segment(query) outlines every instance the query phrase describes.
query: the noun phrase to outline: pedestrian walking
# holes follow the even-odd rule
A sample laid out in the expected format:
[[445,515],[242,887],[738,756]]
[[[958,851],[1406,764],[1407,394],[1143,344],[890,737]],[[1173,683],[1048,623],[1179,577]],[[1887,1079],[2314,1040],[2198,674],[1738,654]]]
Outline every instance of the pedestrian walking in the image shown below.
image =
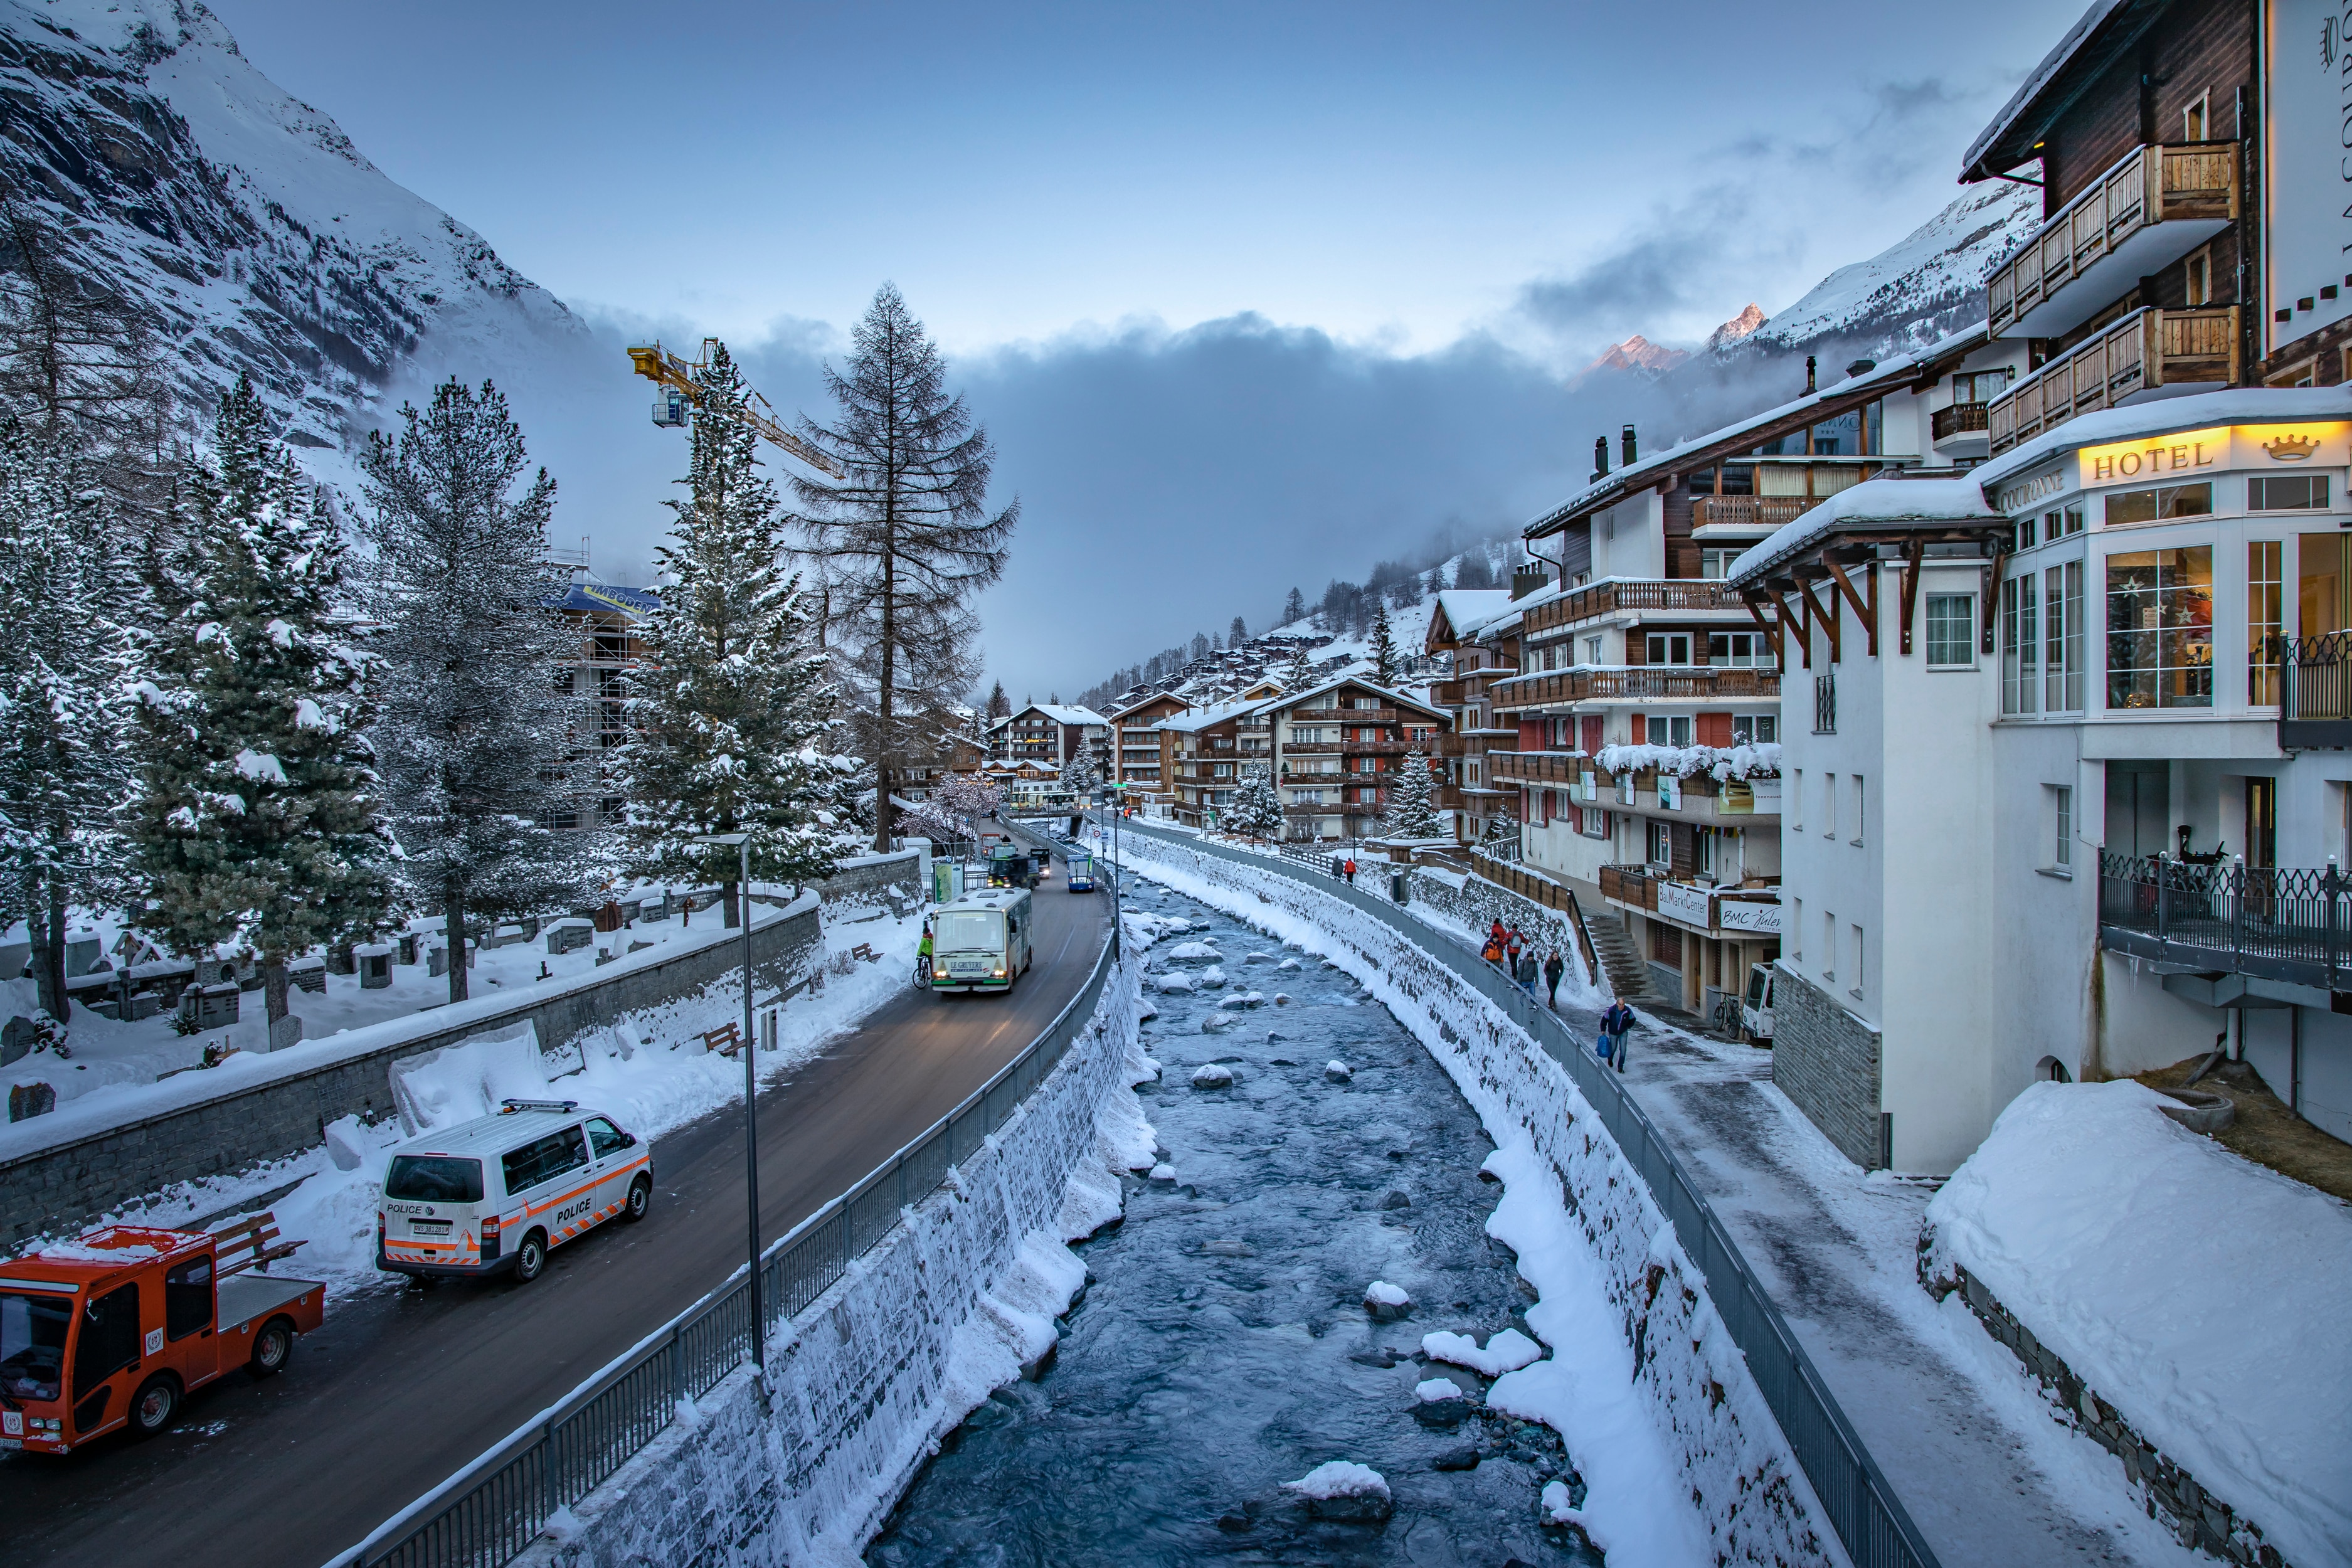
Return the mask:
[[1521,952],[1525,944],[1521,932],[1514,927],[1508,931],[1505,943],[1507,954],[1515,973]]
[[1344,874],[1347,881],[1351,887],[1358,868],[1357,863],[1353,858],[1349,857],[1344,861]]
[[1601,1016],[1596,1054],[1614,1067],[1620,1074],[1623,1073],[1628,1035],[1637,1021],[1632,1009],[1621,1000],[1613,1003]]
[[1504,950],[1499,939],[1490,935],[1484,945],[1481,954],[1483,961],[1500,968],[1504,961]]
[[1554,948],[1550,952],[1543,965],[1543,973],[1549,988],[1550,1008],[1557,1012],[1557,993],[1565,971],[1565,963],[1559,949]]
[[1516,964],[1513,977],[1532,1001],[1536,986],[1540,974],[1540,968],[1532,949],[1522,950]]

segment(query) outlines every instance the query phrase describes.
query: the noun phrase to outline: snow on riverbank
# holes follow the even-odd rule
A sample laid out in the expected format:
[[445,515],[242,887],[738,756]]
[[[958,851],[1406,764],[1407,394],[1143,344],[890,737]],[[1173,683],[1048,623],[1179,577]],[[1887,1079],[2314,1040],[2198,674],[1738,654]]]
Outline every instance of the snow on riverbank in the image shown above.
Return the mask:
[[[236,1214],[267,1207],[274,1212],[283,1236],[308,1243],[281,1270],[294,1276],[325,1279],[333,1297],[394,1281],[373,1268],[376,1199],[393,1147],[406,1136],[395,1119],[370,1128],[348,1116],[331,1126],[328,1144],[233,1177],[177,1185],[142,1207],[105,1217],[166,1226],[203,1221],[214,1226]],[[646,1043],[671,1034],[649,1026],[663,1009],[650,1009],[590,1038],[578,1068],[548,1082],[547,1092],[612,1115],[625,1129],[653,1139],[742,1099],[741,1061],[705,1052],[698,1040],[676,1047]],[[855,1029],[864,1016],[909,985],[920,916],[844,923],[826,931],[827,984],[819,994],[795,996],[781,1009],[778,1049],[758,1053],[759,1077],[767,1084],[813,1058],[826,1043]],[[877,963],[841,960],[861,942],[882,954]],[[450,1114],[485,1114],[494,1109],[482,1090],[479,1105],[452,1106]]]
[[2333,1329],[2352,1268],[2352,1210],[2337,1200],[2250,1163],[2162,1115],[2163,1098],[2137,1082],[2033,1084],[2008,1106],[1986,1140],[1927,1206],[1927,1274],[1950,1283],[1963,1268],[2142,1436],[2214,1495],[2247,1517],[2295,1568],[2352,1564],[2352,1444],[2346,1440],[2345,1412],[2352,1406],[2352,1345]]
[[[1121,844],[1128,868],[1329,960],[1402,1022],[1454,1080],[1498,1146],[1487,1163],[1506,1187],[1487,1231],[1517,1252],[1519,1273],[1539,1296],[1525,1315],[1551,1354],[1498,1379],[1488,1403],[1543,1422],[1562,1435],[1589,1488],[1581,1513],[1617,1564],[1843,1563],[1845,1555],[1675,1234],[1570,1078],[1483,997],[1395,933],[1274,868],[1197,858],[1188,847],[1135,836]],[[1642,1356],[1628,1336],[1642,1324]]]

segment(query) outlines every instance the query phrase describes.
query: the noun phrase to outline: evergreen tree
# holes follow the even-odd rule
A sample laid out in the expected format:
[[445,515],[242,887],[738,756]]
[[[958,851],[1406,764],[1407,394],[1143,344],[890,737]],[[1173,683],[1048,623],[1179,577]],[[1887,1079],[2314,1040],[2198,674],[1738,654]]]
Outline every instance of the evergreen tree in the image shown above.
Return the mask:
[[1387,810],[1381,824],[1383,835],[1392,837],[1419,839],[1438,837],[1439,826],[1433,805],[1438,781],[1427,753],[1417,751],[1407,756],[1389,788]]
[[1088,799],[1102,787],[1102,776],[1092,749],[1082,745],[1060,769],[1060,781],[1063,786],[1082,801]]
[[[453,379],[436,389],[427,412],[404,405],[397,440],[373,432],[360,465],[367,511],[358,528],[375,553],[362,574],[371,616],[383,628],[371,646],[381,660],[382,714],[375,730],[389,816],[404,852],[399,879],[412,900],[444,911],[451,953],[462,954],[470,918],[526,914],[574,902],[590,885],[590,836],[559,829],[578,805],[569,732],[576,705],[568,694],[578,641],[555,606],[566,584],[545,553],[555,485],[543,468],[518,491],[527,464],[524,440],[496,388],[486,381],[478,394]],[[467,998],[467,966],[453,961],[447,973],[451,1002]]]
[[809,514],[797,520],[832,581],[832,642],[845,652],[861,749],[878,769],[875,847],[888,846],[893,781],[921,738],[946,727],[946,712],[976,679],[972,596],[1002,576],[1019,511],[1018,500],[990,517],[985,501],[994,449],[961,401],[946,391],[944,361],[894,286],[885,283],[855,331],[845,374],[825,373],[839,412],[833,426],[803,419],[803,436],[833,458],[845,477],[837,481],[796,477],[794,489]]
[[0,424],[0,925],[26,920],[38,1005],[59,1023],[68,1016],[64,963],[68,909],[100,903],[124,856],[119,815],[134,776],[125,731],[133,718],[130,690],[137,668],[137,650],[125,621],[137,611],[136,580],[118,548],[119,515],[75,431],[60,425],[42,428],[13,416]]
[[1245,766],[1229,804],[1220,808],[1220,826],[1227,831],[1252,837],[1267,838],[1280,837],[1285,820],[1283,809],[1268,764],[1261,763]]
[[1288,694],[1304,690],[1313,683],[1314,677],[1307,643],[1302,640],[1294,644],[1281,679],[1282,689]]
[[1248,634],[1244,618],[1237,615],[1231,621],[1225,645],[1230,648],[1240,648],[1247,641]]
[[137,873],[148,897],[132,921],[177,952],[201,952],[234,939],[260,958],[270,1025],[287,1017],[287,961],[314,945],[379,930],[391,910],[391,864],[399,852],[382,816],[374,752],[365,735],[375,711],[371,658],[350,645],[343,542],[323,502],[298,475],[289,453],[267,432],[264,407],[243,377],[221,405],[211,458],[194,461],[184,481],[185,555],[170,566],[171,615],[155,637],[140,697],[146,751],[142,791],[134,807]]
[[1012,709],[1009,698],[1000,679],[993,683],[986,703],[986,717],[993,720],[1011,716]]
[[1281,613],[1281,624],[1286,626],[1293,626],[1304,619],[1308,612],[1300,589],[1295,586],[1289,591]]
[[745,398],[743,379],[722,343],[715,347],[693,426],[688,500],[668,501],[677,518],[670,541],[656,552],[669,579],[640,628],[646,656],[625,678],[633,738],[617,751],[628,805],[621,837],[631,870],[648,879],[719,882],[727,888],[728,924],[739,921],[737,848],[696,841],[709,835],[749,832],[755,879],[799,882],[828,876],[835,861],[837,770],[821,744],[835,724],[827,657],[814,646],[813,612],[782,564],[784,541],[775,486],[759,473],[754,431],[733,416]]
[[1373,620],[1370,636],[1370,655],[1375,666],[1375,682],[1383,687],[1392,686],[1401,667],[1400,656],[1392,633],[1386,607],[1380,607]]

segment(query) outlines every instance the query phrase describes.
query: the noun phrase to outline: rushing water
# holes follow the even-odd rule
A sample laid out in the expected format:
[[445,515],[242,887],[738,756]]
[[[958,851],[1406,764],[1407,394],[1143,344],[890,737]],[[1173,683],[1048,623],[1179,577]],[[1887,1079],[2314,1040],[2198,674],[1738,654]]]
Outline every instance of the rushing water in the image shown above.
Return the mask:
[[[1549,1479],[1583,1489],[1552,1432],[1479,1408],[1487,1382],[1465,1369],[1420,1360],[1423,1332],[1528,1331],[1511,1253],[1483,1231],[1498,1193],[1478,1174],[1490,1144],[1473,1112],[1416,1041],[1344,973],[1202,906],[1143,885],[1129,907],[1201,923],[1155,944],[1147,985],[1171,970],[1202,976],[1209,965],[1171,958],[1179,943],[1210,939],[1224,955],[1223,987],[1148,994],[1160,1011],[1143,1034],[1163,1078],[1139,1089],[1175,1181],[1129,1180],[1125,1223],[1078,1247],[1091,1281],[1066,1318],[1057,1357],[1038,1379],[1001,1389],[945,1440],[866,1556],[879,1568],[932,1564],[1185,1564],[1209,1559],[1246,1563],[1566,1564],[1599,1562],[1567,1532],[1539,1523],[1537,1499]],[[1394,1514],[1379,1524],[1318,1519],[1281,1485],[1333,1458],[1370,1465],[1392,1489]],[[1472,1413],[1451,1426],[1419,1419],[1416,1383],[1445,1375],[1471,1395]],[[1375,1278],[1403,1286],[1415,1304],[1403,1321],[1373,1322],[1362,1297]],[[1215,1061],[1233,1068],[1233,1088],[1195,1089],[1193,1068]],[[1201,1028],[1223,1002],[1239,1021],[1221,1034]],[[1326,1079],[1330,1059],[1353,1068],[1351,1082]],[[1255,990],[1264,1003],[1234,1010],[1234,998]]]

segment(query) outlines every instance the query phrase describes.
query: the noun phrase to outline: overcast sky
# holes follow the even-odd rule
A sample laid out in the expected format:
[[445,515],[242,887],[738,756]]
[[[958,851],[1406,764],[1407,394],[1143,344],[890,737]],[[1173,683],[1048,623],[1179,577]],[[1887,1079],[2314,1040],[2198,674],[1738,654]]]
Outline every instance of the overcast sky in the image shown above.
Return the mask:
[[[336,119],[379,168],[482,233],[507,260],[608,331],[727,335],[786,408],[819,395],[813,373],[887,277],[950,352],[957,379],[1000,444],[999,491],[1025,502],[1012,573],[983,607],[990,664],[1015,693],[1070,690],[1238,612],[1259,623],[1295,580],[1310,595],[1456,518],[1475,527],[1518,521],[1580,478],[1604,418],[1580,406],[1562,377],[1629,332],[1688,342],[1751,301],[1780,310],[1832,268],[1883,248],[1945,205],[1964,144],[2073,18],[2074,5],[1982,0],[1971,5],[813,5],[323,0],[208,0],[263,72]],[[602,559],[639,558],[658,523],[655,495],[570,496],[559,531],[597,531]],[[1089,561],[1113,569],[1087,587],[1070,574]]]

